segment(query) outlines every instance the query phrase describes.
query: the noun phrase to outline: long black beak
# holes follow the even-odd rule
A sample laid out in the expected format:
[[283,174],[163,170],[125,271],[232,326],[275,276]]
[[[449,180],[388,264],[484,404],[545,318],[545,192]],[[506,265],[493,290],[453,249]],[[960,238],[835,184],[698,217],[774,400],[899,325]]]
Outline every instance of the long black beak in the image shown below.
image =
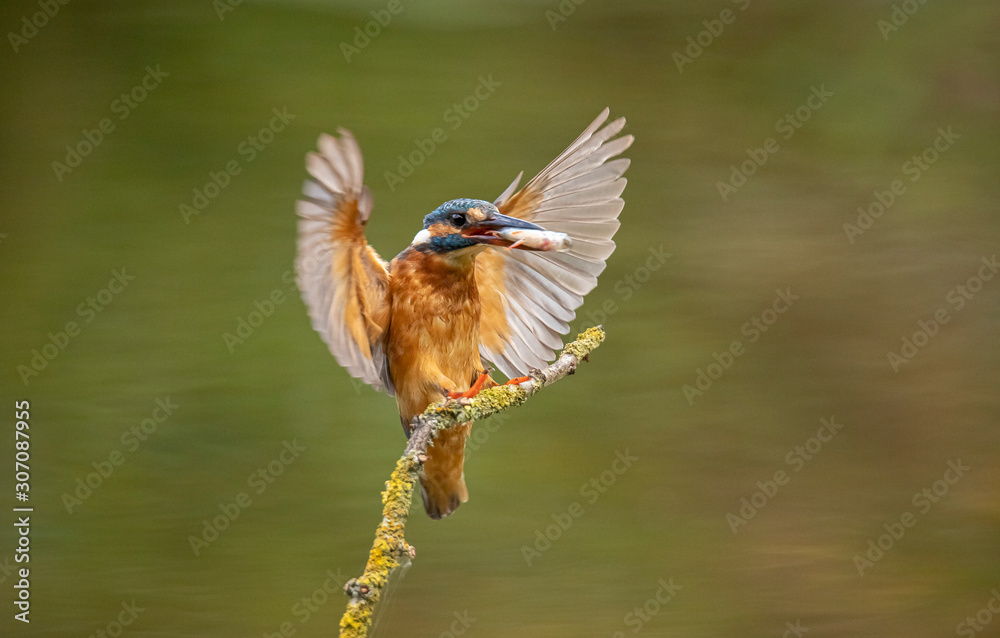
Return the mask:
[[544,227],[520,219],[496,213],[491,215],[485,220],[476,222],[467,227],[463,232],[463,236],[475,240],[476,243],[504,247],[509,247],[515,242],[501,237],[497,232],[512,229],[544,231]]
[[473,227],[477,230],[501,230],[507,228],[538,230],[546,230],[542,227],[524,220],[497,213],[492,215],[487,219],[481,222],[476,223]]

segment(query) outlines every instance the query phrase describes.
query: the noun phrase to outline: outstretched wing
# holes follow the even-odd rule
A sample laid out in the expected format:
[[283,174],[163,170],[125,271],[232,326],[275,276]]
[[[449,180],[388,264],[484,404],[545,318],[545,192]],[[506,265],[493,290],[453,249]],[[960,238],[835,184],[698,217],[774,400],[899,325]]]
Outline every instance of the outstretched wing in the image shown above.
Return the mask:
[[555,357],[555,351],[563,346],[560,335],[566,334],[585,295],[597,285],[597,278],[615,247],[612,237],[620,226],[618,217],[624,205],[620,196],[627,184],[623,174],[630,164],[628,158],[612,159],[626,150],[634,142],[631,135],[616,137],[625,125],[625,118],[619,118],[605,125],[610,112],[606,108],[568,148],[516,193],[520,174],[495,203],[501,213],[537,223],[547,229],[569,234],[573,246],[568,252],[534,252],[519,250],[489,250],[478,256],[476,274],[483,306],[480,353],[510,378],[525,373],[531,368],[541,368]]
[[297,282],[313,324],[338,361],[352,376],[392,395],[393,390],[380,340],[388,319],[387,295],[389,276],[386,263],[367,243],[363,232],[372,208],[371,192],[363,185],[363,161],[359,147],[349,131],[339,129],[340,139],[324,134],[318,140],[319,153],[309,152],[306,159],[306,168],[311,177],[304,185],[304,198],[297,202],[298,228]]

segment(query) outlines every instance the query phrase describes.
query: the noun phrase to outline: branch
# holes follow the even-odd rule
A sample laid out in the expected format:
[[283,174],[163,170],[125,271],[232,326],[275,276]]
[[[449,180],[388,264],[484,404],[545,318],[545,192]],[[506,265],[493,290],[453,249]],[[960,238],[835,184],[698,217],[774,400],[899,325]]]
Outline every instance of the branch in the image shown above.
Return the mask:
[[541,389],[575,372],[580,360],[588,360],[588,355],[605,340],[605,332],[600,326],[589,329],[565,346],[556,361],[541,371],[533,371],[530,380],[518,385],[504,385],[483,390],[473,399],[448,400],[429,406],[424,413],[414,419],[412,434],[402,456],[398,461],[382,495],[383,519],[376,531],[375,539],[362,577],[349,580],[344,588],[350,599],[340,623],[340,638],[361,638],[366,636],[373,620],[375,608],[394,569],[415,556],[415,548],[407,543],[404,537],[405,526],[411,505],[414,487],[426,458],[427,449],[439,431],[463,423],[477,421],[520,405]]

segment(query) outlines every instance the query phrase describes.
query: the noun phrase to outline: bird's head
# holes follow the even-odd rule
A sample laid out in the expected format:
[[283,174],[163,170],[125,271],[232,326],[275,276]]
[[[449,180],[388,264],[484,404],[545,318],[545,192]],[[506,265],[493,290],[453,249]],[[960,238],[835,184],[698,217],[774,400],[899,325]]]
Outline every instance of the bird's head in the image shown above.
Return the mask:
[[414,238],[412,246],[418,250],[451,256],[474,255],[487,246],[509,247],[516,242],[500,237],[500,233],[507,229],[545,230],[542,227],[520,219],[501,214],[493,204],[482,200],[472,199],[456,199],[445,203],[424,218],[423,228]]

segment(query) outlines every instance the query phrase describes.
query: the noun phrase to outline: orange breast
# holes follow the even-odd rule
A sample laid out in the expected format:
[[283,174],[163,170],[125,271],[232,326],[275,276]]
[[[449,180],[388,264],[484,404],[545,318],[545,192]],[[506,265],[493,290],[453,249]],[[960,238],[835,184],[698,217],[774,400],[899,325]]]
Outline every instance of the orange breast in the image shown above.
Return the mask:
[[473,257],[457,261],[433,254],[409,250],[393,261],[390,294],[391,304],[389,329],[386,335],[386,351],[401,418],[407,422],[431,403],[442,399],[442,391],[462,391],[469,388],[482,369],[479,347],[479,326],[481,307],[476,281]]

